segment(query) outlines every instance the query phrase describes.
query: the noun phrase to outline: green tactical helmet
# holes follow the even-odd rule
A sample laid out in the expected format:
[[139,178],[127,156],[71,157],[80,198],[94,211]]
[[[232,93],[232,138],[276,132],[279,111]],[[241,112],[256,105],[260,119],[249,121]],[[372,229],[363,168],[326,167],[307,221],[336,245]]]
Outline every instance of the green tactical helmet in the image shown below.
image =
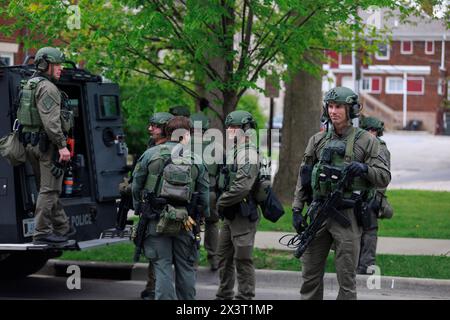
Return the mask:
[[52,47],[45,47],[38,50],[34,58],[35,64],[39,64],[43,59],[49,63],[56,64],[60,64],[64,62],[65,62],[65,55],[59,49]]
[[169,113],[170,113],[175,116],[179,116],[190,117],[190,112],[188,107],[186,106],[174,106],[169,109]]
[[328,103],[332,102],[336,102],[336,103],[349,105],[349,111],[348,115],[350,119],[357,118],[361,109],[361,105],[359,104],[358,95],[352,90],[346,87],[336,87],[326,92],[324,99],[323,114],[324,112],[325,117],[329,119],[328,110]]
[[175,116],[170,113],[166,112],[158,112],[154,114],[149,118],[149,122],[150,124],[161,125],[165,125]]
[[225,120],[225,126],[228,127],[232,125],[234,126],[238,126],[242,127],[245,132],[249,127],[251,128],[255,128],[256,126],[256,122],[253,117],[249,112],[241,110],[237,110],[228,114]]
[[381,136],[383,134],[384,128],[384,122],[374,117],[362,117],[360,123],[360,128],[361,128],[365,130],[373,130],[377,131],[377,136]]
[[194,113],[190,118],[193,126],[195,121],[201,121],[202,123],[202,129],[205,130],[209,129],[210,125],[208,117],[203,113],[201,112],[196,112],[198,113]]

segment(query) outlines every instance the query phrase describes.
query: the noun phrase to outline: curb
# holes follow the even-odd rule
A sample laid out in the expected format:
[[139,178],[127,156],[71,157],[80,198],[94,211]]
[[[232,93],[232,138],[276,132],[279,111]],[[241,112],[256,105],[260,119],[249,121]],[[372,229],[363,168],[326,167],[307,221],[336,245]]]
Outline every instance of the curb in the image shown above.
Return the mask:
[[[68,266],[73,265],[80,266],[82,277],[91,278],[118,280],[147,281],[147,263],[119,263],[76,261],[65,261],[52,259],[47,262],[44,268],[39,271],[38,274],[51,276],[64,277],[69,276],[66,272]],[[370,292],[369,285],[376,285],[387,294],[394,292],[398,293],[413,294],[426,294],[426,296],[439,298],[450,299],[450,280],[413,278],[386,276],[377,277],[369,275],[357,275],[356,279],[358,291]],[[302,283],[301,272],[274,270],[257,269],[256,272],[257,283],[263,287],[299,289]],[[212,283],[218,283],[218,273],[210,271],[208,267],[198,267],[197,272],[197,279]],[[338,291],[339,287],[335,273],[326,273],[324,277],[324,288]]]

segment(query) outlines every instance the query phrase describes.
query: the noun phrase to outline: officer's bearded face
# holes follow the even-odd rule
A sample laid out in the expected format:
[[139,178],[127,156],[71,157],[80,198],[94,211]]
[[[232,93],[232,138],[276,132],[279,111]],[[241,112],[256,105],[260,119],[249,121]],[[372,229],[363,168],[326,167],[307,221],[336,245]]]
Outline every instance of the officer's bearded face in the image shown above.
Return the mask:
[[49,69],[50,74],[54,79],[58,80],[60,79],[63,68],[64,67],[60,64],[51,64],[50,68]]
[[328,113],[332,123],[335,126],[344,126],[348,121],[347,115],[346,108],[345,104],[338,104],[334,102],[330,102],[328,105]]
[[148,130],[150,134],[155,140],[158,139],[162,138],[163,135],[162,128],[159,127],[153,124],[150,124],[148,128]]

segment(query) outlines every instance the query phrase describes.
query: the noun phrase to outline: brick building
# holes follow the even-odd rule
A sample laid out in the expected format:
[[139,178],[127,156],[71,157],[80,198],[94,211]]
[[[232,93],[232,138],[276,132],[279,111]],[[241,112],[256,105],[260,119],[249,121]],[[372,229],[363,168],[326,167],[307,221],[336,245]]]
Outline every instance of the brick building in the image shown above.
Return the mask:
[[[450,109],[448,105],[450,82],[449,72],[450,64],[450,33],[444,22],[415,18],[412,24],[401,24],[393,17],[383,19],[383,13],[381,11],[379,19],[392,30],[392,41],[388,44],[379,45],[379,52],[373,56],[371,64],[359,66],[353,63],[352,55],[344,55],[333,52],[329,53],[333,61],[323,67],[328,71],[328,77],[333,79],[335,85],[341,85],[355,89],[355,82],[364,106],[363,113],[380,117],[385,121],[385,126],[389,129],[400,129],[410,124],[412,120],[418,120],[422,122],[421,129],[437,134],[445,133],[450,134]],[[359,68],[361,76],[359,81],[355,81],[353,77],[353,71]]]
[[[7,37],[1,34],[0,35],[0,60],[3,64],[10,65],[14,65],[21,64],[29,53],[28,51],[24,49],[22,44],[17,43],[16,39],[18,35],[27,32],[24,30],[20,30],[10,37]],[[0,19],[0,24],[4,25],[9,23],[8,20]]]

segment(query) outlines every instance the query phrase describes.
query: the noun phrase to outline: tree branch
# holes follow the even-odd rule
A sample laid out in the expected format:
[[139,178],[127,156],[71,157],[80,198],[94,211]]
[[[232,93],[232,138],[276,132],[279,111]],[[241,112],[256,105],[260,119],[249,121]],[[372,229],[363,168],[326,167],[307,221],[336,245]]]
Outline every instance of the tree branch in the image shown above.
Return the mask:
[[199,66],[209,75],[210,79],[214,80],[223,81],[218,73],[208,62],[204,61],[199,61],[195,54],[195,50],[186,39],[182,36],[183,32],[182,28],[179,26],[175,20],[164,12],[161,8],[168,9],[164,5],[157,0],[147,0],[156,5],[156,10],[169,22],[172,27],[174,31],[176,36],[185,44],[186,51],[190,54],[195,62],[199,64]]
[[[241,55],[237,71],[237,73],[243,70],[245,65],[246,58],[248,57],[249,48],[251,40],[252,31],[253,23],[253,11],[251,5],[249,5],[249,9],[247,23],[245,31],[245,38],[244,35],[244,30],[243,30],[242,42]],[[244,13],[243,20],[243,25],[245,19],[245,15]],[[247,0],[245,0],[244,3],[247,3]],[[244,29],[244,25],[242,28]]]
[[[251,82],[257,81],[256,80],[260,71],[268,62],[272,60],[275,55],[280,51],[281,47],[281,45],[279,45],[271,54],[267,54],[266,53],[265,58],[262,59],[260,64],[256,67],[254,72],[250,79]],[[314,10],[301,22],[295,27],[299,28],[301,27],[309,21],[321,8],[322,7],[319,7]],[[283,44],[287,43],[292,35],[293,35],[294,31],[292,31],[282,42]],[[243,88],[238,94],[239,99],[242,95],[247,89],[248,88]]]

